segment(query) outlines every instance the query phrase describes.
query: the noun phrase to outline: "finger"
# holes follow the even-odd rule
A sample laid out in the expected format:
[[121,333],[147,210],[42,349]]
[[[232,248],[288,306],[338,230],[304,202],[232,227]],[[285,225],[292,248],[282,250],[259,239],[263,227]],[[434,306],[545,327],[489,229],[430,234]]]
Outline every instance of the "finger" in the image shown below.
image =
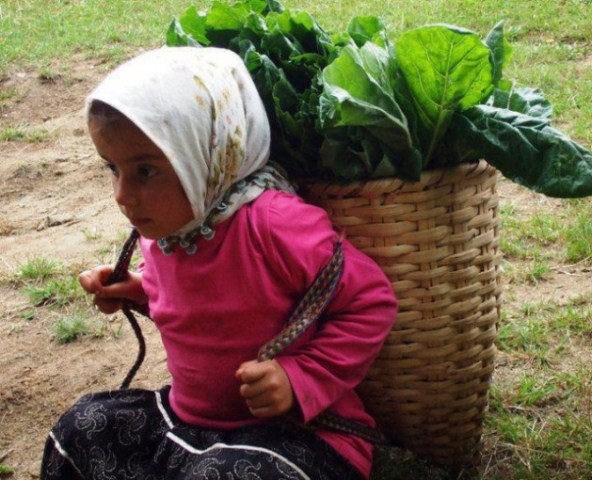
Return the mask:
[[107,314],[112,314],[116,312],[122,308],[123,304],[122,300],[114,299],[105,299],[95,298],[95,302],[94,302],[100,312]]
[[268,406],[260,408],[249,408],[250,413],[254,416],[258,418],[270,418],[278,416],[279,414],[277,413],[275,408]]
[[251,384],[243,383],[240,388],[239,392],[242,397],[246,399],[251,399],[260,395],[264,394],[267,390],[266,386],[260,380],[259,382],[249,383]]
[[98,297],[107,298],[127,298],[130,292],[130,287],[131,285],[127,282],[120,282],[107,286],[101,286],[100,290],[96,292]]
[[263,408],[271,406],[274,402],[270,395],[266,394],[268,393],[264,391],[256,395],[246,398],[245,402],[250,409],[256,409]]
[[103,291],[103,286],[107,283],[110,275],[113,269],[110,265],[104,265],[95,268],[95,269],[82,272],[79,276],[79,281],[85,290],[90,293],[95,293]]
[[109,282],[110,277],[114,269],[111,265],[105,265],[100,267],[97,269],[98,277],[99,282],[100,281],[101,285],[107,285]]
[[270,404],[257,407],[249,407],[249,410],[252,415],[258,418],[270,418],[279,416],[287,412],[289,408],[286,408],[280,404]]
[[264,364],[268,362],[263,362],[261,363],[255,360],[242,363],[235,374],[236,378],[246,384],[255,382],[259,380],[266,374],[268,366]]
[[84,290],[88,293],[94,293],[96,289],[94,285],[93,284],[92,271],[88,270],[79,274],[78,280]]

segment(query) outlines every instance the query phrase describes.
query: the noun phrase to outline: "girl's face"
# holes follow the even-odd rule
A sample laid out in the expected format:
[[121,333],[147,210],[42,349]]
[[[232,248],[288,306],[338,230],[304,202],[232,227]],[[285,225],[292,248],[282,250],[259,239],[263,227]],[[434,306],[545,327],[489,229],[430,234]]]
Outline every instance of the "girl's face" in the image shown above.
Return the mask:
[[114,196],[122,212],[145,238],[156,239],[166,237],[185,225],[193,219],[192,209],[179,180],[172,166],[161,150],[132,122],[122,115],[117,121],[102,122],[91,115],[89,121],[90,135],[100,156],[104,159],[111,173]]

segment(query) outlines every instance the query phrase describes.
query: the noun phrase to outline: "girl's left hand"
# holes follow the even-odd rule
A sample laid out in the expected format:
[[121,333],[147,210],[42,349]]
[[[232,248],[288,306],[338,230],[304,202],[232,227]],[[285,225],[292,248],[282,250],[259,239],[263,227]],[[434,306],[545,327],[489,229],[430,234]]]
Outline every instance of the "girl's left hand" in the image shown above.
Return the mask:
[[234,376],[243,383],[240,388],[240,395],[245,399],[250,411],[255,417],[264,418],[269,418],[282,415],[291,410],[294,402],[292,387],[285,371],[276,360],[267,360],[263,362],[251,361],[242,363]]

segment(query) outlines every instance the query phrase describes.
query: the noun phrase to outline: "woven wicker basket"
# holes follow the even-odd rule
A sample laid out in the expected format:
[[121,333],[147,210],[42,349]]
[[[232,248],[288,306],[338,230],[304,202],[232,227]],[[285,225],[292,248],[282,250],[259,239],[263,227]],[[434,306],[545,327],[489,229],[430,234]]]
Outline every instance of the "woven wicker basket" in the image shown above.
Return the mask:
[[415,453],[442,465],[461,467],[473,464],[479,459],[482,425],[487,406],[487,393],[494,368],[495,346],[500,303],[497,198],[496,189],[497,171],[483,161],[448,169],[425,172],[418,183],[396,179],[384,179],[340,185],[316,182],[301,184],[301,193],[307,200],[324,208],[338,228],[344,227],[349,240],[379,264],[390,280],[400,302],[398,319],[380,354],[359,390],[366,406],[376,419],[380,429],[394,443],[401,444]]

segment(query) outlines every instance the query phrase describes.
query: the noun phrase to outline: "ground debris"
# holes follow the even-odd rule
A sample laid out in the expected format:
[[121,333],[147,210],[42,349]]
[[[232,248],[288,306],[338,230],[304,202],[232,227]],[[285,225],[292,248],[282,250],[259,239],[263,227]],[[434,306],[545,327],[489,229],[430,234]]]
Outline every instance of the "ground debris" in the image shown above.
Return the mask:
[[64,225],[70,225],[80,222],[77,218],[67,214],[63,214],[61,215],[47,216],[39,223],[36,229],[38,232],[49,228]]

